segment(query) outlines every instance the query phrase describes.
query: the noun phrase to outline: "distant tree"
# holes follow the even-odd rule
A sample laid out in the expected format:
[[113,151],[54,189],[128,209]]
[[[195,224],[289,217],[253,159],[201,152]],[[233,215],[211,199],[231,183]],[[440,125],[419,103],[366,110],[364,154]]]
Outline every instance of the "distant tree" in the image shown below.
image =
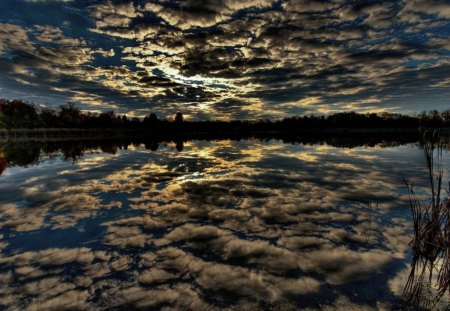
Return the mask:
[[441,113],[441,117],[444,122],[447,123],[450,121],[450,110],[446,110],[442,112]]
[[158,118],[156,114],[154,113],[152,113],[145,117],[144,118],[143,123],[145,127],[154,127],[158,122]]
[[114,111],[106,111],[108,112],[103,112],[99,114],[98,119],[99,125],[103,128],[110,128],[114,127],[120,123],[120,119],[116,118]]
[[177,112],[176,117],[175,115],[175,120],[173,120],[177,123],[182,123],[184,120],[184,118],[181,112]]
[[60,106],[56,109],[41,107],[19,100],[0,99],[0,128],[36,128],[40,127],[63,128],[71,128],[78,127],[83,128],[154,129],[161,131],[200,131],[220,133],[231,132],[237,132],[242,133],[247,132],[272,131],[291,132],[303,129],[334,128],[417,128],[421,126],[427,128],[450,126],[450,110],[440,112],[436,110],[426,111],[413,116],[396,113],[370,113],[342,112],[326,116],[304,115],[306,116],[288,117],[273,121],[265,119],[255,120],[243,120],[219,121],[215,120],[199,121],[185,121],[181,112],[176,113],[174,120],[159,119],[155,113],[151,113],[142,120],[136,117],[129,119],[124,115],[120,116],[111,111],[97,113],[81,111],[73,102]]
[[151,113],[149,116],[149,120],[152,122],[154,122],[158,121],[158,118],[156,114],[155,113]]
[[59,113],[58,115],[61,122],[64,127],[76,127],[82,124],[82,117],[81,110],[77,107],[75,103],[71,102],[68,103],[64,105],[59,105]]
[[129,119],[129,124],[131,128],[133,128],[137,129],[141,127],[141,122],[139,118],[135,117],[133,117],[130,121]]
[[32,104],[25,102],[21,100],[0,100],[0,123],[3,127],[10,128],[33,128],[41,126],[39,118],[36,107]]
[[441,115],[438,110],[433,110],[429,112],[429,121],[431,124],[435,124],[439,126],[440,125],[442,124],[442,120]]
[[56,110],[51,108],[45,107],[40,110],[39,117],[44,127],[49,128],[56,128],[60,126],[59,121]]

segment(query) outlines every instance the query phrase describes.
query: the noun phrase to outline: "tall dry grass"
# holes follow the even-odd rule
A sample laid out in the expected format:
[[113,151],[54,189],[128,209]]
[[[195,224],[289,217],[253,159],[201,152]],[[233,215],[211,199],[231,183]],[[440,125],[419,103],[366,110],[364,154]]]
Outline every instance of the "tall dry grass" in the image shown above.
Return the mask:
[[443,173],[442,154],[444,147],[448,142],[440,134],[439,130],[424,132],[422,144],[427,165],[431,196],[429,201],[425,206],[418,200],[412,184],[405,180],[409,193],[411,210],[413,218],[414,236],[410,244],[413,254],[410,273],[404,291],[404,297],[408,304],[425,310],[449,310],[450,306],[442,306],[442,301],[447,301],[450,296],[450,230],[449,226],[450,210],[450,204],[449,189],[445,189],[443,185]]

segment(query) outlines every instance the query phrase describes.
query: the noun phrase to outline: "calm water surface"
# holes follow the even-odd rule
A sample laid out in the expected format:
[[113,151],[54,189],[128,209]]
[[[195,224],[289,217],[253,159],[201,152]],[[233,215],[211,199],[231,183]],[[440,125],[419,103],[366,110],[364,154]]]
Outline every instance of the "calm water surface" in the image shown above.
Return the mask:
[[[403,175],[420,189],[427,187],[426,168],[423,152],[414,142],[392,146],[381,143],[370,146],[336,147],[326,144],[285,144],[277,140],[221,140],[127,145],[111,143],[101,148],[94,144],[70,142],[62,153],[57,142],[50,147],[44,144],[23,142],[0,147],[0,163],[3,171],[0,177],[0,310],[131,310],[135,309],[158,310],[254,310],[258,309],[293,310],[302,308],[314,310],[351,308],[388,309],[398,306],[409,271],[412,226],[407,192],[402,179]],[[450,162],[445,151],[444,163]]]

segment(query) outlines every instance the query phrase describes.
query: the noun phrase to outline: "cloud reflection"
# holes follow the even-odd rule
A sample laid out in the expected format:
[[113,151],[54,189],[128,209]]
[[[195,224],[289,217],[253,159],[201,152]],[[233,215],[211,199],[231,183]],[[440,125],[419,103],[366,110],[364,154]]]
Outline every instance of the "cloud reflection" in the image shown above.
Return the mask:
[[[1,248],[0,261],[1,303],[4,308],[63,310],[68,309],[142,309],[209,310],[227,308],[234,310],[299,307],[319,309],[318,300],[333,310],[345,304],[366,308],[384,304],[375,293],[380,293],[394,302],[397,294],[392,278],[408,258],[408,248],[404,246],[410,232],[406,197],[401,190],[401,173],[420,176],[421,166],[416,161],[422,154],[414,145],[383,148],[362,147],[343,149],[325,145],[287,145],[274,141],[254,141],[187,142],[180,154],[173,145],[162,145],[156,153],[141,146],[111,154],[95,152],[80,158],[74,163],[45,158],[38,166],[21,169],[1,177],[0,189]],[[349,294],[356,287],[364,287],[369,294],[357,297]],[[367,197],[380,205],[368,206]],[[39,175],[41,165],[45,166],[45,174]],[[410,162],[404,159],[405,151],[410,155]]]

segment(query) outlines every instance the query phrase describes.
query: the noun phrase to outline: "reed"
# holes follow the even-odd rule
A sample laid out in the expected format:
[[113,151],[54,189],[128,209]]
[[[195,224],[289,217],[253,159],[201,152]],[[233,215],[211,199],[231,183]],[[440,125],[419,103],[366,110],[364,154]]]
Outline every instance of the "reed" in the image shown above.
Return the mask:
[[[413,252],[410,275],[404,289],[404,299],[409,305],[428,310],[441,310],[440,302],[447,299],[450,294],[450,260],[449,256],[450,242],[449,222],[450,212],[450,203],[449,190],[443,188],[443,177],[442,152],[446,141],[441,136],[439,130],[423,132],[422,144],[427,165],[430,188],[430,200],[425,206],[418,200],[414,190],[414,186],[404,179],[409,192],[410,205],[413,219],[413,227],[414,235],[410,243]],[[446,196],[442,197],[445,190]]]

